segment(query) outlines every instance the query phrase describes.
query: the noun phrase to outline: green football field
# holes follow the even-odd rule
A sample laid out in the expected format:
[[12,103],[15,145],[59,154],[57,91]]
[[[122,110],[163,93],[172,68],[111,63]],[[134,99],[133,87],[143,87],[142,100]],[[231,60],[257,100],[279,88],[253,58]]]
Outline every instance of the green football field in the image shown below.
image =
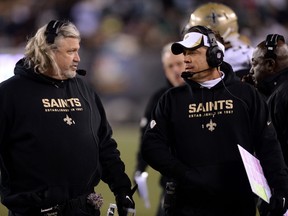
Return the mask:
[[[136,161],[136,153],[138,149],[139,132],[138,125],[120,125],[114,126],[112,125],[114,133],[114,137],[118,144],[122,159],[126,165],[126,172],[132,180]],[[147,170],[149,175],[148,176],[148,189],[151,206],[152,208],[146,209],[143,201],[136,192],[133,197],[136,204],[136,216],[151,216],[155,215],[158,206],[160,193],[159,180],[159,173],[149,167]],[[101,215],[106,216],[107,210],[110,203],[115,203],[114,196],[105,183],[101,182],[95,189],[96,192],[101,193],[104,198],[104,203],[101,209]],[[7,209],[1,205],[0,208],[0,216],[8,216]]]

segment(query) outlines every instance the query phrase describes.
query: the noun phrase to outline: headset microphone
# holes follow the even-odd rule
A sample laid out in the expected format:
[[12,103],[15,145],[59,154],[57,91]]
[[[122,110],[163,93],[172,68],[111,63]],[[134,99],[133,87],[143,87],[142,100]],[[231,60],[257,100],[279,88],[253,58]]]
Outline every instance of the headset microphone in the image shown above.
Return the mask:
[[181,77],[185,79],[186,78],[190,78],[195,74],[192,72],[187,72],[185,71],[181,73]]
[[181,73],[181,77],[185,79],[186,78],[190,78],[196,74],[206,71],[210,69],[210,68],[210,67],[203,70],[201,70],[197,72],[191,72],[185,71]]
[[77,71],[76,69],[77,74],[82,75],[80,76],[85,76],[86,75],[86,71],[82,69],[78,69]]

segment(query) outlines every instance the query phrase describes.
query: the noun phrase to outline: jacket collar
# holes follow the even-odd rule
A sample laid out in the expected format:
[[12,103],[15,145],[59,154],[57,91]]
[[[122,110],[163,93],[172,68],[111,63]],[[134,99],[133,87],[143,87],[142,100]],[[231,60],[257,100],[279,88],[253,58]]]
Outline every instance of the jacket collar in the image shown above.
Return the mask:
[[270,76],[265,79],[257,84],[257,87],[260,92],[266,96],[270,96],[275,90],[276,89],[285,81],[287,81],[288,75],[288,68],[286,68],[284,69],[278,73],[272,76]]

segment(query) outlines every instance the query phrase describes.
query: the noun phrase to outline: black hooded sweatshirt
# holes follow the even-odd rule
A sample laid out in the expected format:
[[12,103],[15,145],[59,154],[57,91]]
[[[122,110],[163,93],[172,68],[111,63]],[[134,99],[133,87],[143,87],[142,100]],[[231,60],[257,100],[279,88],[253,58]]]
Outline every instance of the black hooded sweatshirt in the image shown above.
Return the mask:
[[278,73],[272,76],[268,77],[261,82],[258,83],[257,88],[267,99],[267,101],[271,114],[271,119],[276,130],[278,139],[281,145],[286,164],[288,164],[288,106],[288,68],[285,68]]
[[[234,199],[243,200],[253,196],[237,145],[238,144],[251,153],[258,157],[260,161],[269,184],[271,188],[279,190],[287,190],[288,186],[287,169],[285,165],[280,146],[276,138],[275,131],[270,121],[266,103],[252,85],[242,82],[235,76],[230,65],[224,62],[221,66],[221,70],[225,75],[224,79],[210,89],[206,88],[191,80],[186,79],[187,85],[170,89],[161,97],[152,115],[152,119],[143,138],[142,153],[143,157],[151,167],[168,177],[174,178],[177,183],[176,192],[178,199],[194,201],[190,203],[203,202],[206,207],[213,202]],[[191,183],[190,179],[196,180]]]
[[[166,86],[163,87],[159,89],[155,92],[153,94],[150,98],[145,109],[143,117],[141,118],[140,125],[140,132],[139,149],[137,153],[136,167],[136,171],[144,172],[146,169],[148,165],[145,160],[144,161],[141,152],[141,147],[143,143],[143,137],[145,133],[145,131],[148,125],[151,120],[151,114],[157,103],[160,97],[169,89],[174,87],[167,78]],[[167,180],[168,179],[163,176],[161,176],[160,181],[160,185],[164,188],[165,188]]]
[[10,210],[24,213],[35,207],[49,207],[61,203],[65,200],[74,198],[86,193],[91,192],[101,179],[108,184],[111,190],[116,194],[125,190],[129,191],[131,186],[130,180],[125,173],[125,167],[120,158],[120,153],[117,149],[117,144],[112,137],[112,131],[107,120],[101,101],[91,86],[79,77],[61,81],[44,76],[25,66],[23,59],[16,64],[14,76],[0,84],[0,145],[1,193],[2,203]]

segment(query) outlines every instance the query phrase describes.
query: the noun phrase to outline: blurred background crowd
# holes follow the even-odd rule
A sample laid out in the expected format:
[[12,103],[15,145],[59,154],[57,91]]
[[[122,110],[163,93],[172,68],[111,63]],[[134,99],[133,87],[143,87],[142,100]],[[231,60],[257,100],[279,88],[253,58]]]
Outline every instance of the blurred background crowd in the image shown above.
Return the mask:
[[[0,0],[0,55],[4,56],[0,62],[0,73],[13,71],[14,63],[7,58],[7,54],[14,56],[16,60],[20,58],[24,51],[24,47],[28,38],[35,33],[36,29],[53,19],[68,19],[76,24],[82,35],[80,54],[81,59],[80,68],[87,70],[85,78],[92,81],[103,101],[108,117],[112,123],[123,123],[138,122],[143,112],[148,99],[154,90],[164,85],[166,81],[162,72],[161,57],[161,49],[167,42],[179,40],[181,31],[189,19],[190,15],[198,5],[210,1],[200,0],[77,0],[51,0],[47,1],[31,0]],[[287,37],[288,27],[288,0],[223,0],[214,2],[227,4],[237,13],[240,31],[244,35],[250,40],[252,45],[256,46],[267,33],[278,33]],[[8,68],[11,62],[13,66]]]

